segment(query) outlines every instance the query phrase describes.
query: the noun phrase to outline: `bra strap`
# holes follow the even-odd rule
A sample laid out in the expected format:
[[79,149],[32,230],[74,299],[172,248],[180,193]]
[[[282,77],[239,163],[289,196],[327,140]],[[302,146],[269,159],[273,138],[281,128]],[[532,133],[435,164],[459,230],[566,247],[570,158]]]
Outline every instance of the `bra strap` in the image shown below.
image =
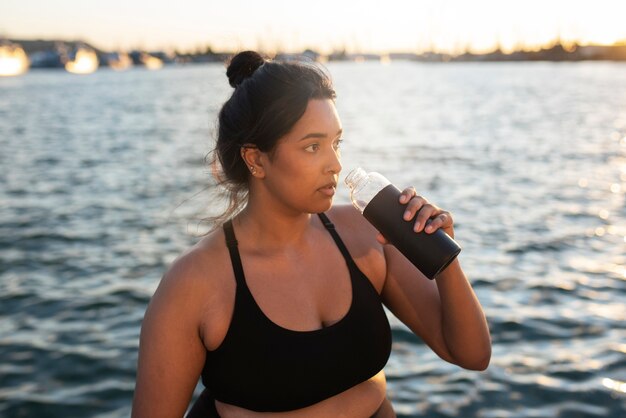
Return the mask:
[[235,236],[232,224],[232,220],[228,220],[228,221],[224,223],[223,228],[225,235],[226,244],[228,248],[235,277],[238,285],[242,285],[245,286],[245,281],[243,269],[240,256],[238,249],[238,243]]
[[344,257],[348,263],[353,262],[352,258],[345,245],[336,230],[334,225],[324,213],[318,213],[318,215],[325,227],[331,235],[337,246]]

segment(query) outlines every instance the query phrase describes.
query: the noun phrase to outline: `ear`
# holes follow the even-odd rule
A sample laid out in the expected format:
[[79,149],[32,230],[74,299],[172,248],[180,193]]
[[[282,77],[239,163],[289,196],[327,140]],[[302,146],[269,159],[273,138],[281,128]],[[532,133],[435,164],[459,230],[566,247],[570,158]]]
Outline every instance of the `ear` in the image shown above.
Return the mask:
[[264,153],[257,148],[256,146],[252,145],[245,145],[240,148],[241,157],[248,168],[250,172],[252,177],[259,178],[265,178],[265,172],[263,168],[263,157]]

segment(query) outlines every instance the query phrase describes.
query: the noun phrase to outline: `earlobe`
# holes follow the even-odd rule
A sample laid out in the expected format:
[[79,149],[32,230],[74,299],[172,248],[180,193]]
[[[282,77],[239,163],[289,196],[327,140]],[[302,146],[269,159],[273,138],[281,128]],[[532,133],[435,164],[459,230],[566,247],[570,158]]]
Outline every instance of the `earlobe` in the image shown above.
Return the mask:
[[252,176],[259,178],[263,178],[264,176],[263,163],[262,165],[261,156],[262,152],[254,145],[243,145],[240,150],[241,156],[244,162],[248,168]]

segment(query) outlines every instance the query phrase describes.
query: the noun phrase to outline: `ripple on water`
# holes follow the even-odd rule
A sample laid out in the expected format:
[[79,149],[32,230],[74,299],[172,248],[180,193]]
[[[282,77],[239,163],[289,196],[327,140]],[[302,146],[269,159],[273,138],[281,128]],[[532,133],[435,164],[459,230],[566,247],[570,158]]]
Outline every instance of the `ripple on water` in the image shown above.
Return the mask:
[[[380,171],[401,187],[411,185],[436,204],[454,213],[456,237],[464,248],[460,258],[486,311],[494,341],[492,363],[486,372],[464,371],[439,359],[422,341],[391,317],[394,344],[387,370],[389,394],[400,417],[626,417],[623,383],[626,379],[626,309],[623,302],[626,291],[626,226],[624,147],[626,120],[623,97],[614,92],[626,91],[626,73],[621,63],[521,63],[432,65],[396,62],[391,65],[328,63],[340,97],[337,104],[346,135],[342,164]],[[197,227],[205,209],[215,210],[216,197],[207,191],[209,170],[202,161],[214,137],[213,118],[230,91],[221,64],[149,71],[101,72],[79,79],[56,71],[33,71],[15,80],[0,80],[0,158],[3,170],[0,185],[0,415],[8,418],[24,416],[121,418],[129,416],[140,324],[151,294],[169,263],[197,240]],[[348,203],[347,190],[339,187],[336,202]]]

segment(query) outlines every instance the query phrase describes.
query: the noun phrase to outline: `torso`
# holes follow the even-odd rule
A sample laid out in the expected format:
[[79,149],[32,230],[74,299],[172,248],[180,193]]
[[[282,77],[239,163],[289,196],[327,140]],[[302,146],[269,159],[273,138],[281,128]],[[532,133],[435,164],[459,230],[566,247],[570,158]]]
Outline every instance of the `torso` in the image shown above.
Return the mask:
[[[352,290],[350,274],[342,255],[329,234],[316,216],[311,216],[313,228],[308,251],[296,250],[273,253],[259,253],[252,243],[246,241],[244,234],[238,234],[239,247],[244,271],[253,273],[246,274],[246,283],[257,305],[272,322],[284,329],[307,332],[331,326],[344,318],[352,303]],[[217,231],[197,246],[205,249],[213,262],[211,268],[212,273],[211,296],[207,300],[201,323],[200,333],[206,348],[210,351],[220,347],[227,334],[233,313],[237,286],[230,262],[228,251],[225,246],[223,233]],[[384,285],[385,263],[381,246],[375,241],[375,232],[352,207],[332,208],[327,214],[335,226],[358,268],[366,275],[379,295]],[[309,407],[280,416],[328,416],[329,412],[345,410],[352,416],[372,416],[385,397],[385,380],[383,372],[341,393]],[[224,403],[215,402],[222,417],[257,417],[259,413]],[[306,281],[296,279],[300,277],[307,277]]]
[[221,418],[318,418],[339,417],[362,418],[386,418],[395,417],[395,414],[377,413],[386,398],[386,380],[383,370],[380,373],[371,378],[348,390],[312,406],[294,411],[274,413],[260,413],[216,401],[216,408]]

